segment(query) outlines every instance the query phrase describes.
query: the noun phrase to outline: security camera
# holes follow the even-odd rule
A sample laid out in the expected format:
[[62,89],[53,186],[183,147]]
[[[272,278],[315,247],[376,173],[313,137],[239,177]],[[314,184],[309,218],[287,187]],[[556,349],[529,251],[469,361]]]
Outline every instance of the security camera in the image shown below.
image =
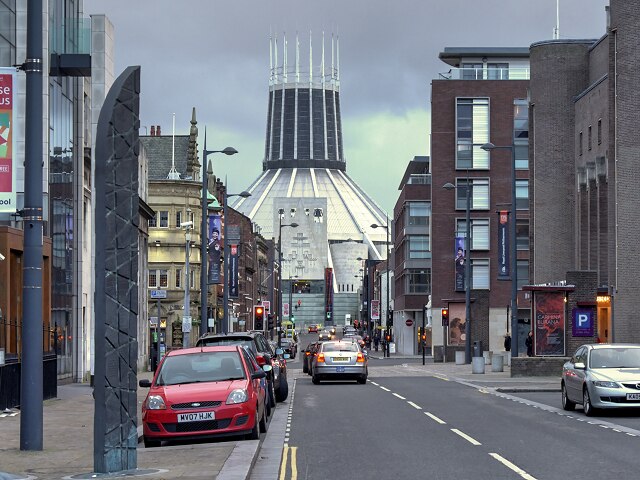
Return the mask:
[[1,254],[0,255],[0,261],[4,261],[5,260],[5,256]]
[[180,224],[181,228],[184,228],[193,227],[193,221],[186,221],[188,222],[183,222]]

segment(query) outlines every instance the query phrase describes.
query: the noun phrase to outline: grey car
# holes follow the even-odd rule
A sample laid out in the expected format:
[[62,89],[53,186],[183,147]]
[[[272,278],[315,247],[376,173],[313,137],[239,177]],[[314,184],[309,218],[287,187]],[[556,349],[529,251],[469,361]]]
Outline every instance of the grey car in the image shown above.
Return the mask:
[[572,358],[564,364],[561,382],[562,400],[562,407],[566,410],[572,411],[577,404],[582,404],[586,416],[592,416],[600,409],[627,408],[640,408],[640,344],[587,344],[578,348]]
[[357,342],[347,341],[328,341],[320,344],[316,355],[313,357],[311,369],[313,383],[318,384],[322,380],[357,380],[358,383],[365,384],[368,376],[368,360]]

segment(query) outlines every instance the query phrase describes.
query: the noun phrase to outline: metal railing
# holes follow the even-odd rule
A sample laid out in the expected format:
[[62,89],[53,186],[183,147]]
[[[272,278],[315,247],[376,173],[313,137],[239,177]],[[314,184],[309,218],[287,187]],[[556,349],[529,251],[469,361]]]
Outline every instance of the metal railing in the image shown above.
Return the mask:
[[447,72],[439,73],[438,78],[449,80],[530,80],[530,68],[526,67],[494,68],[490,68],[486,67],[482,68],[452,68]]

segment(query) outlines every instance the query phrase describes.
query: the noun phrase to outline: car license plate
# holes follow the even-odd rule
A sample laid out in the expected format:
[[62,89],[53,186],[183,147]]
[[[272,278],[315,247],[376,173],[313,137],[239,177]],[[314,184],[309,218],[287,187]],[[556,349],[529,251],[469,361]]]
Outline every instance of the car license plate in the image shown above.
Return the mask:
[[626,399],[629,400],[640,400],[640,393],[630,393],[626,395]]
[[178,423],[189,422],[195,422],[213,420],[215,419],[215,411],[210,411],[208,412],[186,413],[178,414]]
[[347,357],[334,357],[333,360],[336,361],[347,361],[350,359]]
[[341,373],[345,371],[345,367],[343,366],[338,366],[340,367],[336,367],[336,371],[337,373]]

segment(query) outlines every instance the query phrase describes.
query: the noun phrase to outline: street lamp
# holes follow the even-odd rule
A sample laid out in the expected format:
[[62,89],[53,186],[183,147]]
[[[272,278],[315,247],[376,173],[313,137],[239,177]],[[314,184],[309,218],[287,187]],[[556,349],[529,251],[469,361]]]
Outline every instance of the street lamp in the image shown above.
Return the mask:
[[223,292],[223,316],[222,333],[228,333],[229,321],[228,315],[229,291],[229,284],[230,280],[229,267],[228,228],[229,219],[227,214],[228,206],[228,198],[238,196],[243,198],[247,198],[251,196],[251,193],[244,191],[238,194],[227,194],[225,186],[223,201],[223,213],[224,225],[223,229],[224,233],[223,246],[224,281]]
[[[465,249],[465,309],[465,363],[471,364],[471,336],[470,331],[471,321],[470,296],[471,288],[470,265],[471,261],[470,256],[470,247],[471,225],[470,215],[471,203],[471,185],[469,177],[467,172],[466,187],[466,216]],[[442,186],[447,190],[453,190],[458,188],[449,182]]]
[[[279,263],[280,273],[278,279],[279,287],[279,305],[277,317],[276,321],[277,321],[276,325],[278,328],[278,347],[281,347],[281,342],[282,310],[282,300],[283,296],[282,287],[282,261],[283,263],[282,255],[281,234],[283,226],[284,227],[298,228],[298,224],[294,222],[287,224],[282,224],[282,217],[285,212],[281,209],[279,212],[279,224],[278,247]],[[291,316],[291,304],[289,304],[289,316]]]
[[[356,278],[360,279],[361,283],[361,284],[358,288],[360,294],[358,298],[358,303],[359,303],[364,300],[364,270],[360,268],[359,273],[354,275],[354,278]],[[361,324],[364,322],[364,318],[362,318],[362,312],[359,307],[358,309],[358,313],[360,317],[359,320]],[[369,334],[371,334],[371,330],[370,325],[368,329]]]
[[[185,285],[183,317],[182,327],[183,339],[183,348],[190,347],[191,323],[190,298],[190,266],[189,262],[191,241],[191,232],[193,229],[193,221],[189,220],[180,224],[185,230]],[[191,218],[191,209],[187,207],[187,218]],[[157,321],[161,321],[159,317]]]
[[293,316],[292,313],[293,313],[292,306],[292,300],[293,286],[292,279],[297,279],[298,275],[291,276],[291,269],[289,269],[289,315],[290,321]]
[[[386,216],[386,225],[382,226],[375,223],[371,225],[371,228],[384,228],[386,231],[387,238],[386,242],[387,246],[387,261],[386,284],[387,282],[386,291],[386,322],[387,334],[390,335],[391,329],[390,321],[389,317],[390,297],[390,231],[388,219],[388,216]],[[390,349],[389,340],[386,343],[386,356],[390,358]]]
[[517,254],[516,237],[517,233],[516,228],[516,168],[515,145],[507,146],[497,146],[492,143],[485,143],[480,148],[491,153],[492,150],[510,150],[512,159],[511,182],[512,191],[511,194],[511,208],[513,213],[510,228],[511,258],[511,281],[512,285],[511,298],[511,328],[512,332],[511,353],[512,357],[518,357],[518,335],[517,284]]
[[207,199],[208,191],[207,156],[214,153],[222,153],[226,155],[233,155],[239,152],[233,147],[227,147],[222,150],[207,150],[207,146],[206,127],[205,129],[202,169],[202,204],[201,233],[201,249],[200,253],[201,259],[201,275],[200,279],[201,299],[200,335],[204,335],[208,330],[208,256],[207,252],[208,240],[208,197]]

